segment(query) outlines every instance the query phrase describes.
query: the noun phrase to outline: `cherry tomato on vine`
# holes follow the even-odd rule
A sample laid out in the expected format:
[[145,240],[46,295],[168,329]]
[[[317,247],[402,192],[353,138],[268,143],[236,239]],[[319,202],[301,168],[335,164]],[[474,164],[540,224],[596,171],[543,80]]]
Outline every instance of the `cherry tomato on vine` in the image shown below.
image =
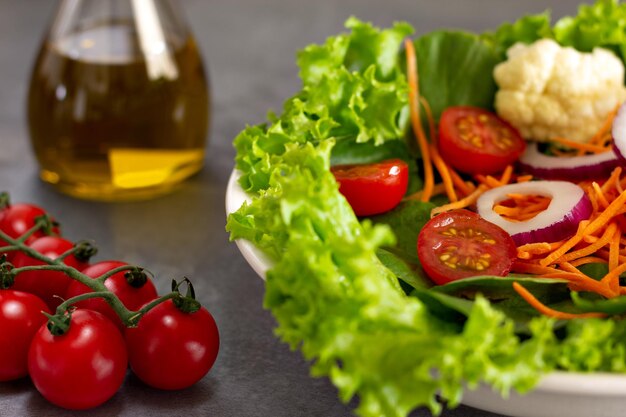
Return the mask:
[[[157,291],[153,283],[145,273],[137,271],[123,271],[115,274],[108,278],[104,283],[108,290],[114,293],[129,310],[135,311],[158,296]],[[74,304],[77,307],[97,311],[103,314],[116,324],[121,329],[125,328],[118,315],[107,303],[103,298],[94,298],[92,299],[84,300]],[[91,265],[81,271],[84,274],[92,278],[97,278],[106,273],[118,267],[128,265],[127,263],[118,261],[102,261]],[[78,281],[73,281],[69,286],[65,295],[66,299],[85,293],[91,292],[91,289]]]
[[[46,212],[41,208],[32,204],[18,203],[16,204],[8,205],[0,211],[0,230],[13,238],[18,238],[31,228],[35,226],[37,217],[46,215]],[[45,231],[41,229],[25,240],[27,244],[31,243],[36,239],[47,235]],[[8,259],[13,259],[16,252],[7,252]],[[60,233],[59,227],[55,227],[52,231],[56,234]],[[0,246],[6,245],[6,242],[0,239]]]
[[347,200],[357,216],[366,216],[384,213],[392,209],[400,203],[407,190],[408,182],[408,166],[403,160],[393,159],[377,163],[369,164],[339,165],[331,167],[331,171],[339,184],[339,190]]
[[493,174],[501,171],[508,165],[514,163],[525,150],[526,144],[516,129],[493,113],[480,108],[459,106],[447,108],[441,115],[439,127],[439,139],[438,146],[442,158],[453,167],[464,173],[473,174]]
[[[45,301],[53,312],[62,301],[60,297],[64,297],[68,286],[73,281],[65,273],[58,271],[40,270],[42,271],[27,271],[19,273],[16,277],[12,289],[28,292],[36,295]],[[46,236],[33,241],[29,246],[43,255],[53,259],[57,257],[73,247],[73,243],[63,238],[52,236]],[[45,263],[36,259],[31,258],[22,252],[19,252],[14,255],[13,264],[16,268],[25,266],[44,265]],[[70,255],[63,260],[66,265],[79,269],[85,268],[86,263],[77,259],[74,255]]]
[[[53,335],[46,325],[42,326],[34,337],[28,353],[28,371],[35,386],[44,398],[56,405],[64,408],[77,410],[95,407],[105,402],[117,392],[124,380],[127,368],[127,352],[122,335],[116,326],[103,315],[95,311],[78,309],[72,313],[69,327],[65,333],[57,336]],[[158,367],[159,363],[152,366]]]
[[0,382],[9,381],[24,377],[28,374],[27,361],[28,349],[35,334],[47,320],[41,311],[51,312],[45,303],[33,294],[12,290],[0,290]]
[[424,271],[436,284],[441,285],[452,281],[473,276],[486,275],[505,276],[509,271],[516,256],[516,246],[509,234],[498,226],[481,218],[478,214],[463,209],[459,209],[437,215],[425,224],[418,237],[417,250],[421,265]]
[[187,388],[201,379],[211,368],[217,356],[219,348],[219,335],[217,326],[211,314],[203,307],[192,313],[184,312],[177,307],[172,300],[167,300],[146,313],[140,320],[136,328],[127,328],[125,334],[129,355],[130,366],[134,373],[146,384],[159,389],[172,390]]

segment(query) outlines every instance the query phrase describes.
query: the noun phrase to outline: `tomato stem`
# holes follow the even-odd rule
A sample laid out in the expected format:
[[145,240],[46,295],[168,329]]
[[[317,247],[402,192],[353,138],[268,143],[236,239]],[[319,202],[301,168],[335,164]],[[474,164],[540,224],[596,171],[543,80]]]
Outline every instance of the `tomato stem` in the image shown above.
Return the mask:
[[[6,256],[0,256],[0,289],[8,288],[13,285],[16,276],[20,273],[27,271],[36,271],[49,270],[62,272],[72,279],[78,281],[88,287],[92,291],[63,301],[58,307],[55,315],[46,314],[49,320],[48,327],[53,334],[58,335],[62,334],[68,329],[73,304],[91,298],[103,298],[117,314],[126,327],[135,327],[143,315],[159,304],[170,299],[177,300],[183,306],[182,311],[193,312],[200,308],[200,304],[195,299],[192,285],[186,277],[179,283],[175,283],[172,292],[156,299],[136,311],[128,310],[118,297],[105,286],[105,281],[113,275],[122,271],[130,271],[125,275],[131,286],[144,285],[147,279],[145,269],[131,265],[124,265],[109,271],[94,279],[75,268],[64,264],[63,260],[72,254],[78,258],[87,259],[96,252],[95,246],[88,242],[79,242],[71,249],[53,259],[26,245],[25,240],[39,230],[48,226],[55,227],[48,216],[42,216],[32,228],[16,239],[0,230],[0,239],[8,244],[0,248],[0,253],[19,250],[28,256],[43,263],[43,265],[33,265],[16,268],[10,263],[6,261]],[[187,296],[182,296],[177,289],[185,281],[188,286]],[[0,193],[0,204],[2,204],[2,193]]]
[[64,259],[71,255],[73,255],[78,260],[82,262],[88,262],[91,257],[97,253],[97,248],[91,243],[87,241],[81,241],[76,243],[73,247],[55,258],[55,262],[62,263]]
[[129,327],[135,327],[139,321],[140,318],[150,310],[163,302],[176,297],[178,293],[171,292],[154,300],[147,304],[137,311],[130,314],[128,318],[124,323]]
[[[173,298],[173,302],[178,309],[185,313],[194,313],[200,309],[200,304],[195,298],[195,291],[191,282],[186,276],[179,282],[175,281],[177,280],[172,280],[172,293],[175,294]],[[182,295],[179,290],[180,287],[183,283],[187,285],[187,292],[185,296]]]
[[[45,235],[50,236],[58,235],[55,230],[60,225],[48,215],[44,214],[35,218],[35,227],[31,228],[33,234],[36,230],[39,230],[35,228],[39,225],[39,229],[43,231]],[[31,235],[27,235],[30,230],[20,237],[20,241],[24,241]],[[26,237],[23,236],[26,235]]]
[[71,310],[67,310],[60,314],[52,315],[44,311],[42,312],[48,319],[47,327],[50,332],[55,336],[60,336],[66,333],[69,329],[71,321]]
[[131,271],[135,269],[138,269],[139,267],[132,265],[123,265],[118,267],[117,267],[103,274],[96,278],[96,282],[97,281],[104,283],[107,279],[116,274],[123,271]]
[[126,272],[124,276],[127,282],[131,287],[136,288],[140,288],[144,286],[147,282],[148,278],[143,268],[136,268]]
[[9,193],[7,192],[0,192],[0,210],[7,208],[10,206],[10,200]]
[[47,215],[45,216],[38,216],[35,220],[35,225],[28,230],[19,237],[15,242],[24,242],[35,233],[40,230],[47,230],[49,221],[50,223],[50,219]]
[[0,257],[0,289],[7,289],[11,287],[14,283],[15,275],[13,272],[14,267],[10,262],[6,261],[6,255],[2,254]]

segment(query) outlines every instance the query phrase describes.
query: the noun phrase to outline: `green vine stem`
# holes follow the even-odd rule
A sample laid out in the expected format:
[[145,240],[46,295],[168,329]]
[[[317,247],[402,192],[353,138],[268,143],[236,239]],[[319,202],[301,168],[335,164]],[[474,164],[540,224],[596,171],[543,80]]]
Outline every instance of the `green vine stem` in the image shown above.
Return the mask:
[[105,286],[105,281],[113,275],[121,271],[144,272],[143,268],[131,265],[126,265],[115,268],[94,279],[74,268],[63,263],[64,258],[72,254],[76,255],[80,250],[92,255],[95,251],[95,247],[87,242],[79,242],[71,249],[56,258],[50,258],[27,246],[24,242],[27,238],[40,229],[48,227],[50,218],[35,222],[35,226],[15,240],[0,230],[0,239],[9,245],[0,247],[0,253],[12,250],[20,250],[30,257],[44,263],[44,265],[34,265],[15,268],[7,262],[3,262],[0,271],[0,282],[12,282],[18,274],[27,271],[34,271],[49,270],[62,272],[72,279],[80,282],[92,290],[91,292],[79,295],[63,301],[57,308],[54,321],[48,317],[53,322],[60,321],[72,308],[75,303],[92,298],[102,298],[107,302],[120,318],[126,327],[135,327],[143,315],[164,301],[171,299],[177,300],[187,298],[178,292],[178,287],[170,293],[160,297],[152,301],[136,311],[128,310],[117,296]]

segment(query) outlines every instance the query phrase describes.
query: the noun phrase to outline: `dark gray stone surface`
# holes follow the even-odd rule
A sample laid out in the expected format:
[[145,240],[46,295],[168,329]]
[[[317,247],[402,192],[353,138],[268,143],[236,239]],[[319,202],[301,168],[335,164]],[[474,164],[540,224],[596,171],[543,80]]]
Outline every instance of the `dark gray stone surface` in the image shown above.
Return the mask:
[[[212,372],[193,388],[179,392],[163,392],[146,388],[131,374],[120,392],[106,404],[87,413],[92,416],[233,416],[240,417],[349,416],[355,404],[342,405],[328,380],[310,378],[306,361],[273,336],[274,320],[262,307],[263,285],[227,238],[223,204],[226,182],[233,165],[232,138],[248,123],[261,123],[268,109],[280,109],[282,100],[296,91],[299,85],[294,60],[296,50],[342,30],[342,23],[350,14],[384,27],[399,19],[409,21],[419,33],[442,27],[482,30],[496,27],[501,21],[552,7],[554,16],[575,12],[576,0],[528,1],[478,0],[217,0],[213,1],[187,0],[182,3],[210,70],[214,106],[210,142],[204,170],[173,194],[147,202],[110,204],[81,201],[62,195],[38,180],[25,125],[25,99],[30,68],[42,34],[56,2],[45,0],[0,0],[0,188],[11,192],[14,201],[32,202],[44,207],[62,221],[65,235],[71,239],[94,238],[100,249],[100,259],[114,258],[145,266],[156,274],[160,292],[166,291],[171,277],[189,276],[195,284],[200,301],[212,311],[219,325],[222,341],[220,354]],[[28,380],[0,384],[0,416],[63,416],[76,414],[51,406],[36,392]],[[442,414],[447,417],[494,415],[462,406]],[[415,416],[430,416],[426,410],[417,410]]]

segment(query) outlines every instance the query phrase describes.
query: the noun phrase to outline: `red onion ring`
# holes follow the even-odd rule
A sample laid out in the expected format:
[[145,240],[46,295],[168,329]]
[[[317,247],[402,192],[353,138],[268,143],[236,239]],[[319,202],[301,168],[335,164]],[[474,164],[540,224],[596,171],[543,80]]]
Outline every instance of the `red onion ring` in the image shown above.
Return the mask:
[[[566,181],[533,181],[506,185],[489,190],[482,194],[477,201],[477,212],[484,219],[497,225],[509,233],[517,245],[539,242],[553,242],[568,238],[575,234],[580,221],[588,219],[592,212],[591,202],[581,187]],[[507,220],[493,210],[494,205],[507,199],[509,194],[522,194],[546,196],[553,198],[546,209],[527,221],[516,222]]]
[[[562,180],[579,181],[602,178],[606,178],[610,175],[614,168],[622,164],[618,153],[611,150],[597,154],[585,155],[569,157],[554,157],[543,154],[539,151],[536,143],[532,143],[527,146],[525,151],[521,156],[519,160],[520,169],[538,178],[550,180]],[[626,154],[626,120],[624,122],[624,154]],[[623,117],[626,119],[626,113]]]

